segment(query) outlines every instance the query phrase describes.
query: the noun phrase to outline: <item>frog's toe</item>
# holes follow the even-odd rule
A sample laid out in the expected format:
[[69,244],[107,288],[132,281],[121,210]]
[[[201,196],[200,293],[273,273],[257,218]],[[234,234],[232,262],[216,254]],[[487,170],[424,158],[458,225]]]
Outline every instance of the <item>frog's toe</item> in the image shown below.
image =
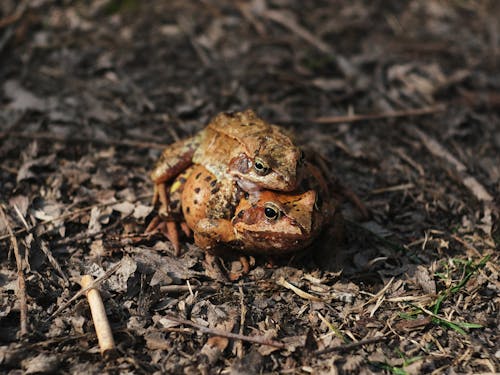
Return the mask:
[[[156,216],[149,224],[146,229],[144,233],[149,234],[160,233],[167,237],[167,238],[171,243],[173,247],[175,256],[180,256],[180,247],[179,236],[178,223],[174,221],[170,220],[167,221],[162,219],[160,216]],[[180,223],[182,229],[184,223]],[[183,228],[183,232],[186,233],[184,230]]]

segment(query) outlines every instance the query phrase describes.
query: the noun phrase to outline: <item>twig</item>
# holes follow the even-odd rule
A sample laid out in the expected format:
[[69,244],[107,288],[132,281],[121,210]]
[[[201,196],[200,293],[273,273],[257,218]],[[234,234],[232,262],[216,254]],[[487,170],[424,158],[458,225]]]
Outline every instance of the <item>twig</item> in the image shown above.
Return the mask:
[[407,155],[403,149],[404,148],[396,148],[392,150],[401,158],[401,159],[405,161],[411,166],[418,172],[420,176],[424,176],[425,175],[424,168],[418,163],[409,156]]
[[[42,250],[52,266],[59,274],[63,279],[66,283],[70,283],[68,278],[60,266],[58,262],[54,257],[45,242],[38,239],[37,236],[33,236],[39,245],[40,249]],[[29,230],[29,226],[20,210],[15,203],[14,205],[14,209],[19,218],[23,224],[26,230]]]
[[166,316],[167,319],[178,323],[190,326],[200,331],[200,332],[216,336],[227,337],[225,338],[240,340],[254,343],[262,345],[266,345],[276,347],[282,349],[288,349],[285,343],[273,340],[271,340],[261,336],[249,336],[237,334],[231,332],[227,332],[220,330],[206,327],[198,324],[191,321],[179,318],[171,315]]
[[0,139],[10,136],[14,137],[30,139],[47,140],[66,143],[69,142],[77,143],[81,142],[117,146],[128,146],[138,148],[163,150],[168,145],[152,142],[123,140],[108,140],[84,137],[69,137],[61,136],[48,132],[35,132],[29,133],[9,131],[0,132]]
[[372,120],[396,118],[404,117],[419,116],[427,115],[442,112],[446,109],[445,105],[441,105],[437,105],[415,109],[411,109],[396,111],[391,111],[383,113],[350,115],[344,116],[330,116],[320,117],[313,119],[313,122],[324,124],[330,124],[349,123]]
[[371,194],[380,194],[388,192],[393,192],[398,191],[411,189],[415,187],[416,186],[412,183],[405,183],[407,184],[402,184],[394,186],[392,186],[384,188],[375,189],[371,191]]
[[[245,326],[245,318],[247,313],[247,309],[244,300],[244,294],[243,287],[239,284],[238,289],[240,297],[240,312],[239,333],[241,335],[243,335],[243,331]],[[243,346],[243,342],[242,341],[238,341],[237,345],[235,345],[235,350],[238,357],[238,358],[242,358],[244,354]]]
[[197,40],[194,30],[194,24],[191,18],[185,17],[178,17],[177,24],[182,32],[187,36],[190,43],[200,60],[205,67],[210,65],[210,59],[208,55]]
[[60,246],[84,240],[95,238],[103,234],[108,232],[122,224],[123,220],[128,218],[132,215],[130,213],[124,217],[119,219],[115,222],[97,231],[89,233],[87,232],[83,232],[71,237],[67,237],[53,242],[52,244],[56,246]]
[[18,243],[16,238],[13,232],[4,210],[4,206],[0,204],[0,213],[7,229],[14,251],[16,261],[17,271],[18,290],[18,294],[20,309],[20,337],[24,336],[28,333],[27,326],[27,304],[26,291],[25,280],[23,270],[23,263],[19,251]]
[[325,54],[333,56],[338,67],[342,72],[345,77],[354,77],[356,73],[356,69],[341,55],[335,52],[331,46],[305,28],[291,18],[286,16],[286,14],[280,11],[276,10],[265,9],[260,15],[269,19],[277,23],[286,28]]
[[466,166],[442,146],[437,140],[426,134],[415,126],[408,126],[407,129],[421,140],[424,146],[435,156],[444,160],[449,164],[453,166],[456,171],[460,174],[459,178],[461,183],[480,201],[487,202],[492,202],[493,198],[480,182],[474,177],[468,174]]
[[482,257],[482,255],[476,248],[465,241],[465,240],[454,234],[451,234],[451,238],[455,239],[456,241],[460,243],[467,249],[473,252],[475,256],[480,257]]
[[282,277],[281,277],[275,282],[279,285],[283,287],[293,291],[296,294],[302,298],[312,301],[317,302],[324,302],[324,299],[321,298],[306,292],[295,286],[287,281]]
[[219,290],[220,289],[213,286],[203,285],[195,286],[197,285],[166,285],[160,287],[160,292],[163,293],[182,293],[194,291],[211,292],[215,292]]
[[85,293],[89,304],[95,329],[99,344],[101,355],[104,357],[109,355],[115,351],[115,344],[111,328],[108,321],[104,305],[98,289],[96,290],[92,275],[84,275],[81,279],[81,284],[82,288],[87,290]]
[[25,0],[20,3],[14,13],[1,19],[0,20],[0,29],[10,25],[18,21],[23,15],[28,7],[29,1],[30,0]]
[[375,337],[359,341],[348,344],[336,346],[313,352],[316,355],[320,355],[329,353],[334,352],[343,352],[352,350],[357,348],[361,346],[372,344],[388,340],[390,338],[386,336],[378,336]]
[[[79,291],[65,303],[58,308],[55,312],[46,319],[46,321],[49,321],[64,310],[74,301],[87,292],[91,288],[84,288]],[[122,262],[120,261],[110,269],[103,275],[94,280],[92,287],[94,287],[104,280],[108,278],[121,267]]]

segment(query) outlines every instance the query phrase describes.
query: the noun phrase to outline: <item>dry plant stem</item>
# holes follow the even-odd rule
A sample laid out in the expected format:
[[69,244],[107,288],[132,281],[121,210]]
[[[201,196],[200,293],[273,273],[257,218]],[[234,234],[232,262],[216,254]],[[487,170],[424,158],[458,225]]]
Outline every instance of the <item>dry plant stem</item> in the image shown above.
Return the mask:
[[348,344],[332,347],[328,348],[318,351],[314,352],[315,355],[320,355],[329,353],[334,352],[343,352],[355,349],[361,346],[372,344],[388,340],[388,336],[378,336],[376,337],[375,337]]
[[480,201],[486,202],[490,202],[494,199],[485,188],[472,176],[468,174],[466,166],[442,146],[438,141],[414,126],[409,126],[408,130],[420,139],[423,145],[428,149],[431,154],[444,160],[449,164],[453,166],[455,170],[459,173],[460,182]]
[[[192,291],[195,292],[216,292],[222,290],[219,284],[215,285],[166,285],[160,287],[160,292],[165,293],[183,293]],[[228,283],[224,283],[225,286],[234,288],[238,287],[238,289],[241,287],[251,285],[259,285],[252,282],[248,283],[243,283],[241,282],[237,284],[230,282]]]
[[137,148],[165,150],[166,145],[153,142],[123,140],[107,140],[84,137],[66,137],[47,132],[37,132],[29,133],[9,131],[0,132],[0,138],[11,137],[42,140],[47,140],[57,142],[66,143],[71,142],[76,143],[83,142],[106,145],[117,146],[127,146]]
[[277,23],[286,28],[296,35],[322,52],[328,55],[334,56],[337,66],[342,72],[345,77],[352,77],[356,75],[356,68],[345,58],[341,55],[333,50],[330,45],[301,25],[292,18],[288,17],[285,13],[277,10],[266,9],[266,10],[259,14],[259,16],[265,17]]
[[[40,248],[44,253],[52,266],[59,274],[62,277],[66,284],[70,283],[69,282],[68,278],[62,269],[58,262],[54,257],[48,246],[45,242],[38,239],[35,234],[34,237],[38,244]],[[26,229],[29,230],[29,226],[21,212],[18,207],[14,203],[14,208],[16,213]]]
[[8,26],[18,21],[24,14],[28,7],[29,1],[30,0],[25,0],[20,3],[14,13],[2,19],[0,19],[0,29]]
[[2,218],[9,233],[10,238],[14,251],[16,262],[17,271],[18,291],[17,293],[18,295],[20,307],[20,337],[24,336],[28,333],[27,326],[27,310],[28,312],[27,304],[26,291],[25,280],[23,270],[23,263],[19,251],[18,243],[6,216],[3,205],[0,205],[0,211]]
[[350,115],[344,116],[333,116],[319,117],[313,120],[313,121],[317,123],[330,124],[349,123],[372,120],[406,117],[416,116],[420,116],[432,114],[444,111],[447,108],[443,105],[436,105],[432,106],[420,108],[397,111],[392,111],[383,113]]
[[226,332],[221,330],[209,328],[198,324],[191,321],[179,318],[171,315],[167,315],[166,318],[175,322],[189,326],[190,326],[200,331],[200,332],[216,336],[227,337],[225,338],[240,340],[254,343],[262,345],[266,345],[276,347],[282,349],[287,349],[286,344],[278,341],[270,340],[266,338],[257,336],[247,336],[230,332]]
[[106,314],[105,308],[99,292],[95,287],[93,277],[89,275],[83,275],[81,281],[81,285],[83,289],[89,288],[86,293],[92,316],[100,348],[101,355],[104,356],[114,351],[115,349],[115,344],[112,332]]
[[[239,285],[238,288],[239,293],[240,297],[240,313],[239,334],[243,336],[243,332],[245,325],[245,319],[247,312],[247,310],[244,299],[244,293],[243,289],[241,285]],[[242,341],[238,341],[237,345],[235,345],[235,348],[238,358],[242,358],[244,354],[243,343]]]

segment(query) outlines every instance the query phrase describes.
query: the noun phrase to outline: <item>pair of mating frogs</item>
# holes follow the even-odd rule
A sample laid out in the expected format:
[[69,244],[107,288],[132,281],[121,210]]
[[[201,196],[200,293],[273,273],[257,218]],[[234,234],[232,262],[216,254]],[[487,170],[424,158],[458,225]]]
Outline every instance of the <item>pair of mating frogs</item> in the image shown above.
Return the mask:
[[188,235],[192,231],[197,245],[211,254],[219,255],[232,249],[242,253],[279,255],[305,248],[316,238],[326,224],[342,220],[336,204],[329,192],[329,188],[319,169],[304,158],[304,154],[278,126],[271,125],[261,119],[250,109],[243,112],[219,114],[201,131],[192,137],[175,143],[164,150],[151,176],[155,184],[154,203],[160,202],[159,215],[148,228],[158,228],[168,236],[178,255],[179,243],[176,223],[182,222],[181,227]]

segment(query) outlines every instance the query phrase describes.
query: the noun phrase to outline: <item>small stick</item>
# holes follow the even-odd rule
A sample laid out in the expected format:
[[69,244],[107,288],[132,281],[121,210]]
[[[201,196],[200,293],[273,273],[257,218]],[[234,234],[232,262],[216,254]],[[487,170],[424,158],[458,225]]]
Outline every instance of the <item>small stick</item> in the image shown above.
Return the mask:
[[192,291],[211,292],[216,292],[221,289],[214,286],[204,285],[190,285],[192,286],[184,285],[166,285],[160,287],[160,292],[163,293],[183,293]]
[[[45,242],[38,239],[35,234],[34,237],[40,248],[44,253],[52,266],[56,270],[66,283],[70,283],[69,282],[68,278],[62,269],[57,260],[53,255],[48,246]],[[28,224],[26,220],[20,210],[16,204],[13,205],[15,211],[26,230],[30,229]]]
[[24,336],[28,333],[27,324],[27,310],[28,312],[27,304],[26,291],[25,280],[23,270],[23,263],[19,251],[18,243],[13,231],[9,223],[2,204],[0,206],[0,212],[10,237],[11,242],[13,247],[16,261],[17,271],[18,290],[18,294],[20,309],[20,337]]
[[389,338],[386,336],[378,336],[376,337],[375,337],[360,341],[328,348],[314,352],[315,355],[320,355],[329,353],[334,352],[343,352],[352,350],[361,346],[377,343],[383,341],[385,341]]
[[406,117],[415,116],[420,116],[432,114],[444,111],[447,108],[443,105],[435,105],[421,108],[387,112],[383,113],[350,115],[344,116],[332,116],[320,117],[313,119],[314,122],[323,124],[327,124],[350,123],[371,120]]
[[177,323],[193,327],[203,333],[218,336],[239,340],[265,345],[276,347],[282,349],[287,349],[286,344],[278,341],[268,339],[264,337],[256,336],[248,336],[206,327],[198,324],[189,320],[182,319],[171,315],[167,315],[166,318]]
[[47,140],[55,142],[61,142],[66,143],[70,142],[77,143],[83,142],[103,145],[118,146],[127,146],[137,148],[151,149],[164,150],[167,145],[154,142],[142,141],[120,140],[108,140],[86,137],[69,137],[61,136],[48,132],[34,132],[30,133],[10,131],[0,132],[0,138],[10,137],[41,140]]
[[2,19],[0,19],[0,29],[8,26],[16,22],[23,16],[27,9],[29,4],[29,0],[27,0],[20,3],[14,12],[14,13]]
[[100,348],[101,355],[105,357],[112,353],[115,349],[115,344],[109,322],[106,315],[105,308],[98,289],[92,287],[94,281],[92,275],[83,275],[81,281],[81,285],[83,289],[90,288],[86,293],[92,316]]
[[484,202],[493,202],[493,197],[478,180],[467,172],[467,167],[434,138],[428,135],[415,126],[408,126],[407,129],[414,135],[418,137],[431,154],[445,161],[450,165],[454,167],[455,171],[459,174],[458,178],[462,185],[466,187],[473,196],[478,200]]

